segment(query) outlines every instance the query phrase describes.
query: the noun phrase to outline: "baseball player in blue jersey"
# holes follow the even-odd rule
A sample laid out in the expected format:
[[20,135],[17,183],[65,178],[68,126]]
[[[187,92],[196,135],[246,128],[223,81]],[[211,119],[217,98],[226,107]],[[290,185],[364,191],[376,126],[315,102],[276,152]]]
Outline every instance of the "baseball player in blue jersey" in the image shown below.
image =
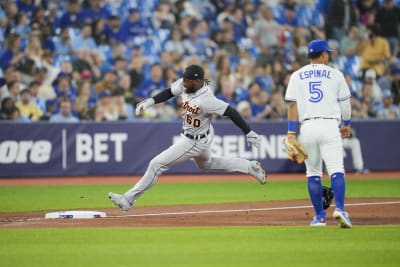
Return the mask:
[[163,91],[152,98],[147,98],[136,106],[136,115],[142,114],[143,110],[155,104],[166,101],[171,98],[177,96],[181,96],[183,109],[182,116],[183,120],[181,138],[178,142],[174,144],[151,160],[145,173],[141,179],[129,190],[124,194],[109,193],[109,198],[124,211],[128,211],[138,198],[154,184],[159,176],[170,168],[186,160],[193,159],[200,169],[207,169],[231,171],[235,171],[249,174],[253,176],[262,184],[266,184],[266,176],[264,171],[259,162],[240,158],[220,157],[212,156],[210,149],[214,135],[214,130],[211,124],[212,119],[214,115],[225,116],[229,117],[243,132],[246,135],[248,143],[256,147],[259,147],[261,139],[259,135],[252,131],[249,126],[243,119],[236,110],[223,101],[216,98],[208,85],[208,81],[204,77],[204,70],[199,65],[191,65],[184,70],[183,77],[171,84],[171,87]]
[[288,120],[288,130],[287,139],[296,139],[297,120],[301,123],[299,140],[308,153],[308,157],[305,161],[309,195],[315,211],[315,216],[309,226],[326,226],[326,215],[323,205],[321,177],[322,173],[322,159],[325,164],[331,180],[331,185],[334,195],[336,207],[333,216],[342,228],[351,228],[352,224],[344,207],[345,197],[345,183],[342,139],[350,136],[351,129],[350,122],[351,116],[350,91],[341,72],[328,66],[329,58],[332,51],[325,40],[314,40],[309,43],[308,54],[311,63],[299,69],[292,74],[286,91],[285,100],[289,101]]

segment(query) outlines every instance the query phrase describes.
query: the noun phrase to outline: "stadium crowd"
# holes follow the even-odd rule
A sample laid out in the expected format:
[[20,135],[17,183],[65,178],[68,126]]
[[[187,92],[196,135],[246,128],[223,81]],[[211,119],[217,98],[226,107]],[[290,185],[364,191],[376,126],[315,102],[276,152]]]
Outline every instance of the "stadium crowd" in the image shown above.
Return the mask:
[[144,118],[135,118],[134,107],[138,102],[168,87],[172,81],[180,77],[184,68],[191,63],[203,65],[217,97],[231,104],[248,120],[282,120],[286,118],[287,107],[283,96],[291,73],[308,62],[307,55],[307,43],[313,39],[327,39],[334,50],[330,64],[343,72],[351,90],[353,118],[400,119],[400,62],[399,57],[400,1],[392,0],[193,0],[115,0],[111,1],[93,0],[7,0],[0,3],[0,119],[25,122],[38,121],[63,122],[92,121],[176,120],[179,116],[181,106],[178,99],[165,103],[158,104],[144,114]]

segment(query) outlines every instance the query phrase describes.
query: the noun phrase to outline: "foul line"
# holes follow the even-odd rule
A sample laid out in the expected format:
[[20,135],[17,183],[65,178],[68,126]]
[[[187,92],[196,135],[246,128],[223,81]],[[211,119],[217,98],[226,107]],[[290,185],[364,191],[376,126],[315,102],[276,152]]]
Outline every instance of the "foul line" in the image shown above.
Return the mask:
[[[269,211],[280,210],[285,210],[298,209],[311,208],[314,206],[309,205],[305,206],[294,206],[282,207],[260,208],[240,209],[218,210],[213,210],[193,211],[173,212],[157,213],[135,214],[130,215],[110,216],[105,217],[107,218],[115,218],[138,217],[143,217],[160,216],[183,215],[209,214],[218,213],[224,213],[247,212]],[[387,205],[400,204],[400,201],[394,201],[392,202],[378,202],[356,203],[351,203],[345,205],[347,206],[357,206],[380,205]]]

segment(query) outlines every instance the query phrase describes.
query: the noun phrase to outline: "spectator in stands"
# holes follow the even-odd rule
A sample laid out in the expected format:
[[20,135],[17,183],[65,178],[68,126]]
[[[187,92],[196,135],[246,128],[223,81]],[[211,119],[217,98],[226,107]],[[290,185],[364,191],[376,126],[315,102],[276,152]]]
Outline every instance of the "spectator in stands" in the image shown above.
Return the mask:
[[365,119],[369,118],[368,110],[368,106],[367,102],[361,102],[356,96],[352,96],[350,100],[351,102],[351,104],[352,118]]
[[57,107],[56,99],[48,99],[50,100],[46,100],[46,110],[40,119],[42,121],[49,121],[51,117],[55,112]]
[[364,25],[370,25],[374,24],[374,22],[375,16],[379,7],[379,1],[377,0],[356,0],[356,6],[359,19],[360,23]]
[[21,12],[27,14],[28,16],[32,16],[33,13],[35,8],[34,4],[32,4],[32,1],[28,0],[20,0],[16,1],[17,6],[20,13]]
[[113,46],[118,43],[122,43],[126,41],[127,40],[127,36],[125,32],[121,29],[121,24],[120,17],[116,15],[111,15],[104,27],[104,32],[106,36],[107,42],[109,45]]
[[399,119],[400,117],[400,108],[393,104],[393,97],[390,91],[391,90],[384,90],[382,95],[383,99],[382,100],[382,104],[378,107],[377,111],[377,115],[376,117],[380,119]]
[[136,104],[134,90],[131,85],[131,77],[128,73],[124,73],[119,79],[117,89],[119,89],[123,91],[124,97],[126,102],[132,105],[132,106]]
[[390,47],[391,55],[397,56],[399,51],[399,35],[400,13],[400,8],[396,7],[393,0],[384,0],[383,6],[379,8],[376,15],[375,22],[381,26],[381,31],[382,37],[386,38],[388,42]]
[[55,38],[55,43],[54,41],[55,47],[55,55],[58,56],[65,56],[63,57],[73,56],[75,53],[70,39],[69,32],[70,28],[65,27],[61,29],[60,35]]
[[222,33],[222,42],[219,46],[219,49],[233,56],[238,56],[239,54],[239,48],[234,38],[234,32],[232,28],[228,28],[230,29],[225,29]]
[[[42,66],[42,57],[44,52],[42,48],[41,40],[40,40],[39,36],[33,35],[32,34],[29,38],[27,47],[25,53],[26,53],[26,57],[34,62],[34,67],[37,66]],[[28,73],[31,74],[32,74],[32,72]],[[32,71],[34,70],[33,68]]]
[[358,48],[361,42],[361,37],[359,28],[356,26],[351,26],[346,36],[343,37],[340,42],[340,54],[346,56],[356,56],[358,53]]
[[73,115],[72,110],[72,105],[70,99],[66,96],[61,98],[59,103],[60,107],[59,113],[53,114],[50,118],[49,122],[66,123],[70,123],[79,122],[79,119],[75,116]]
[[[220,53],[216,58],[216,69],[215,73],[212,74],[212,80],[216,82],[216,83],[224,76],[232,76],[233,78],[233,73],[231,67],[231,63],[229,55],[225,53]],[[216,92],[218,93],[218,89]]]
[[7,83],[7,89],[6,94],[2,95],[2,98],[9,97],[15,102],[19,101],[19,96],[21,88],[20,83],[16,80],[12,80],[8,82]]
[[219,87],[218,91],[219,93],[215,95],[219,99],[226,102],[231,106],[235,108],[240,101],[245,99],[242,99],[241,94],[236,92],[235,84],[234,84],[233,80],[231,80],[229,76],[222,76],[219,81]]
[[81,49],[86,48],[92,51],[97,50],[97,46],[92,36],[92,29],[91,24],[87,23],[82,26],[82,27],[79,35],[75,37],[72,41],[73,50],[76,51],[83,50]]
[[218,12],[217,19],[218,26],[221,27],[223,23],[226,19],[231,20],[233,20],[233,13],[235,9],[235,4],[229,1],[224,1],[224,4],[222,12]]
[[4,97],[1,102],[0,115],[0,120],[8,120],[10,114],[13,107],[15,106],[15,102],[9,97]]
[[104,73],[103,78],[103,79],[95,84],[95,89],[98,95],[103,91],[107,89],[107,90],[111,91],[111,92],[115,90],[117,86],[116,84],[117,82],[117,75],[115,71],[111,69],[110,69]]
[[163,72],[163,77],[167,84],[171,84],[179,78],[175,69],[173,65],[166,67]]
[[255,81],[265,90],[267,94],[271,94],[272,92],[275,88],[275,84],[273,83],[273,79],[271,74],[272,68],[271,64],[269,64],[264,67],[262,66],[257,66],[255,70]]
[[5,11],[7,19],[7,23],[5,31],[7,34],[10,33],[15,26],[16,24],[16,20],[18,13],[19,12],[18,7],[14,1],[7,1],[5,4]]
[[126,102],[125,95],[125,91],[123,88],[119,87],[112,93],[114,105],[116,105],[118,112],[119,120],[127,120],[131,121],[135,119],[134,114],[134,109],[132,104]]
[[156,29],[172,29],[174,24],[175,24],[175,19],[174,15],[170,12],[171,10],[170,4],[167,2],[163,2],[161,1],[157,6],[155,12],[153,13],[152,20],[153,27]]
[[278,17],[277,21],[279,24],[284,26],[286,30],[293,31],[295,26],[296,27],[299,26],[299,22],[297,18],[296,19],[295,7],[296,9],[296,4],[294,1],[292,2],[289,1],[283,5],[284,9],[283,8],[283,13]]
[[128,67],[128,72],[130,76],[131,80],[131,83],[132,93],[136,94],[136,90],[142,83],[144,79],[143,69],[144,59],[141,57],[132,57],[130,63]]
[[271,111],[268,118],[272,120],[284,120],[287,116],[287,106],[284,99],[282,92],[278,91],[274,91],[271,95],[270,101],[270,105]]
[[376,109],[380,102],[376,101],[372,96],[372,84],[368,83],[364,83],[362,88],[362,92],[361,103],[363,112],[367,112],[369,117],[375,117],[376,115]]
[[68,6],[67,11],[65,11],[61,16],[61,17],[59,21],[59,26],[61,29],[65,29],[69,27],[78,28],[79,28],[81,24],[84,21],[82,17],[80,12],[81,10],[79,2],[79,0],[71,0],[68,2]]
[[186,50],[184,45],[183,44],[182,33],[178,27],[174,27],[171,33],[171,39],[166,42],[165,47],[165,51],[172,53],[173,58],[176,59],[183,56],[185,54]]
[[397,65],[397,62],[396,64],[390,67],[390,71],[389,74],[381,77],[378,82],[381,88],[387,88],[391,90],[393,97],[393,102],[394,104],[399,106],[400,102],[400,66]]
[[71,78],[69,74],[62,72],[59,73],[54,89],[56,94],[57,99],[58,98],[68,96],[70,102],[74,102],[77,94],[77,90],[76,89],[71,83]]
[[246,37],[246,23],[243,16],[243,10],[240,8],[236,7],[233,11],[233,16],[231,17],[231,21],[232,25],[233,35],[235,42],[240,42],[242,38]]
[[153,64],[151,67],[150,72],[150,76],[149,78],[144,80],[142,84],[140,86],[136,91],[136,96],[138,99],[142,99],[150,97],[153,91],[157,90],[161,90],[167,88],[167,84],[163,78],[163,72],[161,67],[160,64]]
[[382,90],[377,82],[376,75],[376,73],[371,69],[370,69],[365,72],[364,83],[365,84],[370,84],[372,87],[371,97],[372,97],[374,101],[379,102],[381,102],[382,98]]
[[257,58],[264,58],[264,61],[271,62],[273,56],[277,54],[279,41],[279,36],[282,32],[283,28],[274,20],[273,15],[271,8],[264,4],[260,4],[258,9],[261,16],[255,23],[253,27],[254,31],[253,39],[255,43],[261,52],[261,56]]
[[119,111],[118,108],[113,101],[112,96],[112,94],[110,90],[104,89],[99,95],[99,101],[98,103],[96,112],[98,112],[102,114],[102,119],[100,120],[107,121],[116,121],[120,119],[119,115]]
[[39,107],[42,112],[45,112],[46,110],[46,102],[44,98],[39,95],[39,91],[40,83],[37,81],[33,80],[29,85],[29,89],[31,94],[31,98],[30,101],[38,107]]
[[89,111],[90,110],[88,106],[87,107],[87,102],[85,98],[78,95],[79,96],[75,99],[75,103],[73,105],[73,109],[76,113],[77,116],[80,121],[86,121],[91,120],[91,117]]
[[56,95],[53,85],[53,78],[48,76],[47,73],[47,69],[44,67],[37,67],[35,71],[34,76],[34,80],[38,82],[39,84],[39,96],[42,97],[47,100],[49,99],[53,99],[57,96]]
[[368,29],[367,35],[365,36],[365,40],[361,43],[359,49],[361,56],[361,64],[360,66],[363,72],[369,69],[373,69],[375,72],[378,78],[384,74],[384,70],[391,55],[388,43],[384,38],[380,37],[380,29],[379,25],[371,25]]
[[113,59],[113,66],[114,72],[115,72],[117,76],[117,80],[119,80],[122,75],[126,74],[126,67],[127,63],[125,59],[123,57],[119,56]]
[[136,37],[145,36],[147,33],[148,29],[144,24],[142,21],[141,16],[139,9],[135,8],[130,8],[129,11],[128,17],[123,21],[121,26],[121,30],[131,41],[135,39]]
[[0,100],[7,96],[9,96],[8,85],[7,87],[8,82],[13,81],[19,81],[20,79],[20,75],[19,73],[14,66],[8,65],[10,66],[7,66],[4,72],[3,76],[0,80],[2,86],[0,88]]
[[20,92],[20,101],[16,102],[16,107],[18,107],[21,116],[23,116],[27,118],[32,121],[36,121],[39,120],[43,113],[39,107],[34,103],[31,102],[31,93],[29,89],[25,89]]
[[254,78],[254,74],[252,73],[255,63],[252,57],[247,53],[241,53],[241,55],[237,66],[234,75],[235,84],[236,84],[238,88],[246,89],[253,80]]
[[15,27],[12,30],[13,33],[18,34],[23,38],[27,38],[30,32],[31,32],[31,28],[29,24],[29,19],[27,14],[25,13],[18,13],[16,17],[16,21],[17,23]]
[[271,112],[271,108],[268,104],[268,95],[266,91],[256,82],[254,82],[248,87],[250,101],[252,110],[252,114],[254,118],[254,120],[262,120],[268,118]]
[[82,100],[84,100],[85,104],[88,108],[91,108],[97,104],[98,98],[97,94],[90,81],[91,80],[83,79],[85,80],[81,80],[78,84],[78,93],[77,98],[79,98]]
[[20,112],[19,111],[18,107],[14,106],[12,106],[9,113],[8,120],[16,122],[24,122],[22,123],[30,122],[30,120],[24,116],[21,116]]
[[94,20],[92,24],[92,33],[93,39],[98,47],[101,46],[105,45],[105,46],[109,47],[109,44],[107,36],[105,31],[106,25],[106,20],[101,18]]
[[352,26],[357,26],[357,19],[354,6],[351,0],[331,0],[329,11],[325,25],[326,30],[328,38],[333,38],[340,42],[346,35],[346,33],[350,31]]
[[95,63],[90,49],[86,48],[82,48],[82,49],[78,51],[77,55],[78,55],[77,59],[72,62],[73,71],[74,73],[74,77],[80,77],[78,76],[82,71],[86,70],[89,70],[91,74],[95,72],[99,75],[100,71],[99,72],[98,67]]
[[97,19],[103,18],[104,19],[108,19],[111,15],[108,10],[104,7],[100,7],[100,0],[90,0],[89,3],[89,7],[82,10],[79,14],[80,22],[83,23],[90,23]]
[[17,66],[18,64],[26,55],[21,49],[21,36],[17,34],[12,34],[12,33],[8,35],[5,49],[1,56],[0,60],[0,64],[3,70],[4,71],[9,65]]

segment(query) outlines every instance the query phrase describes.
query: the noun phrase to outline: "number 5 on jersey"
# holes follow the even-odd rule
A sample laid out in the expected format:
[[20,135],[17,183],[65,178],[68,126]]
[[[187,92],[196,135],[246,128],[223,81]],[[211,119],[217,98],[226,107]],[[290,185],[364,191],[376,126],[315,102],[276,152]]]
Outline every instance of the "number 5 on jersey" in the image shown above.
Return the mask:
[[309,85],[309,90],[311,97],[310,95],[309,101],[315,103],[319,102],[322,100],[323,96],[323,92],[321,89],[322,82],[320,81],[316,82],[310,82]]

